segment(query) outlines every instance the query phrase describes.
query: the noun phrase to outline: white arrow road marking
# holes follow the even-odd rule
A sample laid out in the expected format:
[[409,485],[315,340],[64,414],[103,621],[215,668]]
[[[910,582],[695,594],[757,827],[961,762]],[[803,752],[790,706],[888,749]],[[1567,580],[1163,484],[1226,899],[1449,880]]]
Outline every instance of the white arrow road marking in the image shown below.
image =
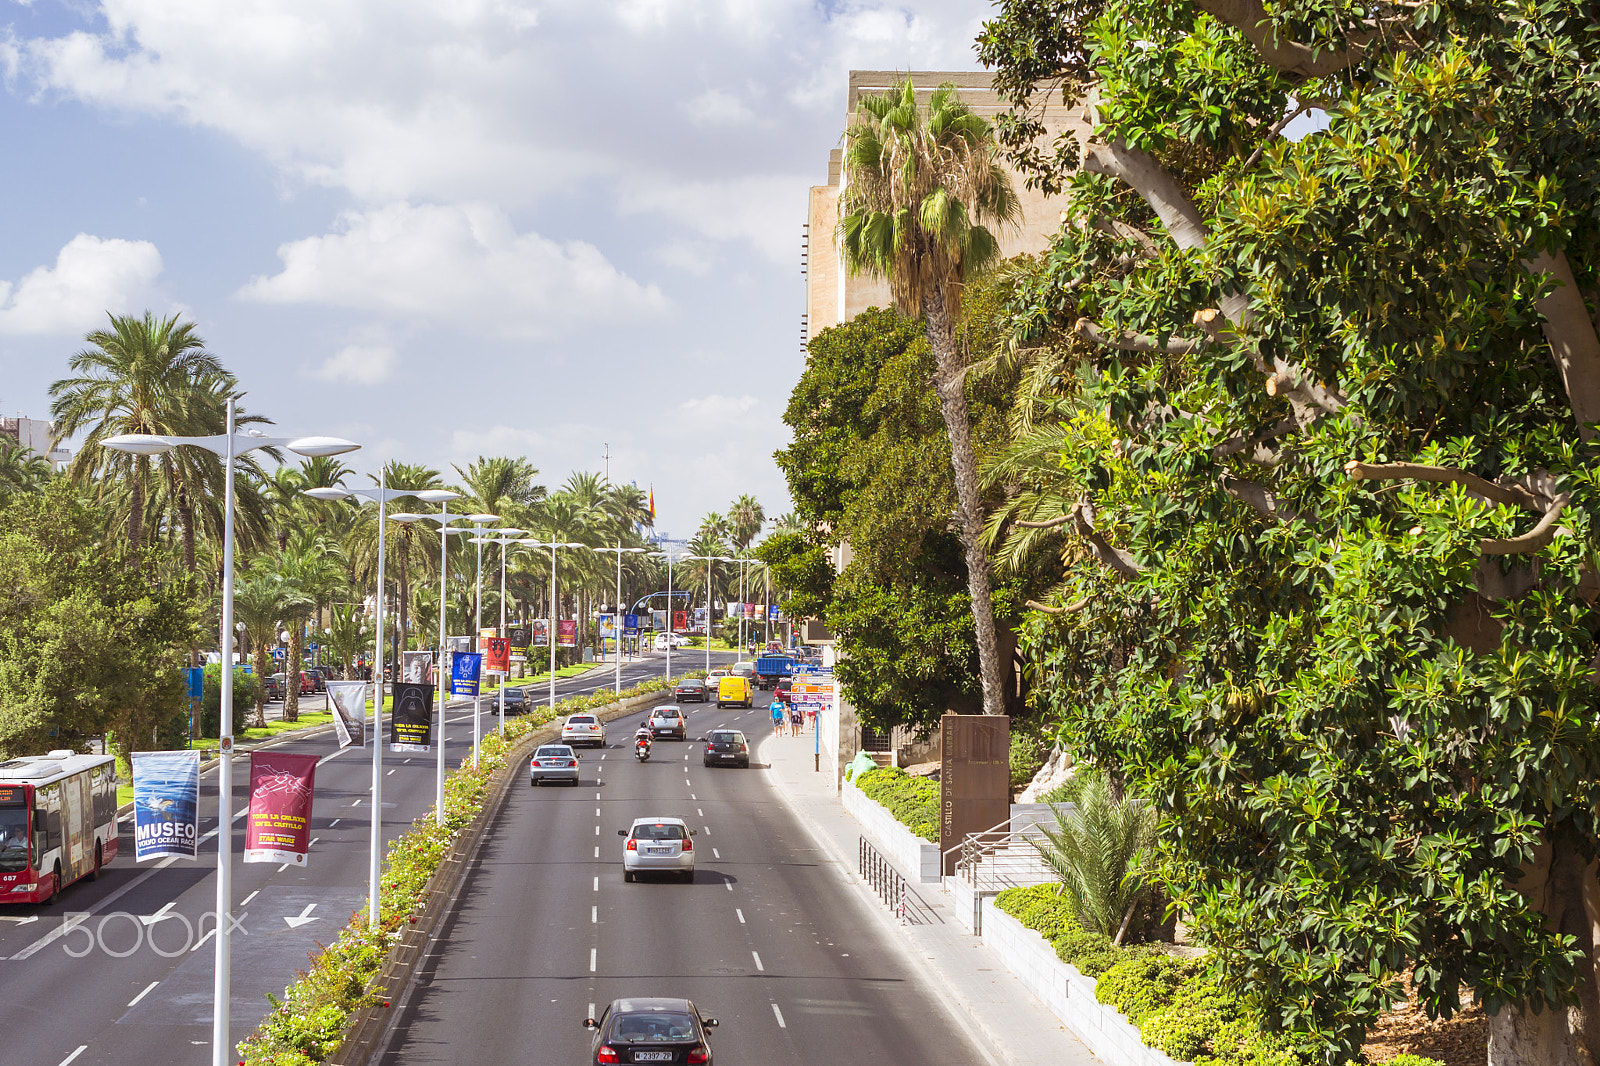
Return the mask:
[[290,928],[297,928],[301,926],[317,919],[310,916],[311,912],[317,904],[313,902],[307,905],[297,917],[284,916],[284,919]]
[[152,925],[166,917],[171,910],[175,905],[175,901],[169,901],[158,910],[155,914],[139,916],[140,922],[147,926]]

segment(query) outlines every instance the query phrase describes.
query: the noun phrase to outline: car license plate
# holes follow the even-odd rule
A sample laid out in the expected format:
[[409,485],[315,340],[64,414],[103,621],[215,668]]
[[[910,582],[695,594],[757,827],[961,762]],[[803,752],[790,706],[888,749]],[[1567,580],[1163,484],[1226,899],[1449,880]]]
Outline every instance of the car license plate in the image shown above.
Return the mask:
[[645,1051],[641,1050],[633,1052],[633,1062],[668,1062],[672,1061],[674,1053],[666,1050],[653,1050]]
[[649,854],[658,855],[666,855],[671,854],[672,850],[670,847],[652,847],[647,849]]

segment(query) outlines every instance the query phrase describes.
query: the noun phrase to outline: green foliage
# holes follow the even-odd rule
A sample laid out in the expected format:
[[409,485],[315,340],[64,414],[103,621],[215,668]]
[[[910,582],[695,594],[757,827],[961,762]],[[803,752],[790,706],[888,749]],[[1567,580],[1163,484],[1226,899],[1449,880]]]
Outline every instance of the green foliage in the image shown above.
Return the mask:
[[931,842],[939,841],[939,787],[937,783],[918,777],[912,777],[899,767],[883,767],[858,774],[854,782],[865,796],[884,807],[897,820],[908,827],[914,834]]
[[1101,774],[1089,778],[1073,807],[1054,807],[1055,828],[1041,823],[1037,827],[1046,840],[1033,843],[1044,860],[1061,880],[1077,918],[1087,930],[1114,938],[1119,944],[1149,898],[1152,889],[1139,866],[1143,852],[1154,843],[1155,815],[1152,807],[1129,796],[1113,798],[1108,780]]
[[[219,736],[221,692],[221,664],[208,664],[204,667],[202,697],[198,714],[198,736],[209,737]],[[241,667],[235,667],[232,687],[233,731],[236,735],[246,728],[249,707],[254,707],[261,681],[253,672],[248,673]]]
[[1077,920],[1070,899],[1066,897],[1061,884],[1045,884],[1005,890],[996,896],[996,906],[1014,917],[1025,926],[1039,932],[1048,940],[1061,960],[1075,967],[1086,976],[1096,977],[1124,960],[1142,958],[1160,950],[1148,945],[1120,947],[1113,944],[1110,936],[1086,931]]
[[1149,1015],[1171,1003],[1178,991],[1201,967],[1195,960],[1162,955],[1122,961],[1108,970],[1098,979],[1095,990],[1097,1000],[1118,1010],[1133,1024],[1138,1025]]
[[193,585],[187,579],[160,578],[168,557],[157,547],[135,553],[104,537],[102,516],[74,497],[68,484],[61,480],[39,494],[14,497],[0,517],[0,689],[0,753],[8,756],[83,745],[91,737],[113,730],[133,751],[151,747],[153,732],[166,725],[182,708],[184,652],[196,636],[198,612]]
[[[378,926],[370,926],[365,909],[356,914],[331,945],[313,958],[310,970],[301,972],[282,997],[268,996],[272,1009],[255,1032],[238,1046],[243,1061],[250,1066],[312,1066],[335,1054],[350,1014],[381,999],[385,990],[371,984],[409,917],[417,908],[424,890],[457,835],[475,819],[483,807],[491,781],[519,742],[536,729],[572,713],[604,707],[618,699],[609,690],[559,701],[553,711],[544,706],[508,721],[504,733],[492,732],[480,744],[478,766],[465,762],[446,779],[444,822],[438,822],[431,810],[414,822],[410,830],[390,842],[380,886]],[[669,688],[671,681],[658,677],[622,692],[623,699]]]

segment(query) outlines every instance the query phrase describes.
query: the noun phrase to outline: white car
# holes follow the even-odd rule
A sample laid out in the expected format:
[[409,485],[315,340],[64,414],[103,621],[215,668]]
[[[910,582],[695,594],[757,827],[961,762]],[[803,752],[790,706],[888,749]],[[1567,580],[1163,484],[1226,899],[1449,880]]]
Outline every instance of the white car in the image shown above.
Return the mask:
[[623,853],[625,883],[635,881],[639,873],[652,872],[675,873],[687,883],[694,880],[694,848],[692,838],[695,834],[681,818],[666,816],[636,818],[628,830],[618,830],[618,834],[626,838]]
[[563,723],[561,737],[563,742],[572,745],[589,744],[599,747],[606,747],[606,741],[604,725],[595,714],[588,713],[577,713],[569,716]]
[[689,639],[681,634],[658,633],[654,638],[653,647],[655,651],[665,651],[670,648],[674,649],[683,647],[689,644]]

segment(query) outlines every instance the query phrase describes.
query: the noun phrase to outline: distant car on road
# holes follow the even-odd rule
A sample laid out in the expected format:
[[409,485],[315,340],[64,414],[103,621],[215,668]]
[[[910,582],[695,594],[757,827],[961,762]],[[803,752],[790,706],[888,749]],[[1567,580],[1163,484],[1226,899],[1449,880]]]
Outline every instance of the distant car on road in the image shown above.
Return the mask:
[[654,651],[666,651],[670,647],[674,649],[684,647],[690,643],[689,639],[680,633],[660,633],[655,636],[653,643]]
[[562,727],[562,741],[574,745],[581,743],[602,747],[606,746],[605,729],[597,716],[591,713],[574,713],[567,718]]
[[[509,716],[518,715],[529,712],[531,706],[525,688],[509,688],[504,691],[505,707],[505,713]],[[495,705],[498,709],[499,700],[497,695]]]
[[[312,694],[316,691],[314,683],[306,672],[300,671],[299,694],[303,696]],[[281,692],[286,682],[286,674],[281,672],[270,676],[278,683]]]
[[734,730],[716,730],[711,733],[703,751],[703,766],[730,765],[746,768],[750,765],[748,744],[742,732]]
[[783,702],[788,703],[792,701],[792,679],[785,679],[778,682],[774,690],[774,698]]
[[618,834],[626,838],[623,853],[625,882],[634,882],[640,872],[656,872],[677,873],[684,882],[692,882],[694,877],[694,850],[692,840],[694,833],[681,818],[665,816],[635,819],[629,830],[618,830]]
[[731,705],[741,706],[747,708],[753,706],[753,686],[748,678],[740,676],[728,676],[719,680],[717,692],[717,704],[719,708]]
[[283,675],[276,674],[263,677],[262,682],[266,701],[270,702],[281,701],[283,697]]
[[718,1026],[717,1018],[704,1018],[691,1001],[684,999],[662,998],[614,1000],[599,1017],[586,1019],[583,1025],[594,1033],[591,1049],[591,1061],[594,1065],[655,1062],[712,1065],[712,1054],[707,1031]]
[[530,786],[537,786],[547,781],[564,781],[575,786],[579,783],[579,762],[577,754],[569,744],[549,744],[538,747],[530,760]]
[[683,702],[687,701],[706,702],[708,698],[708,692],[705,681],[698,678],[685,678],[675,685],[673,695],[674,699]]
[[647,723],[653,737],[671,736],[681,741],[686,740],[687,725],[680,708],[673,705],[662,705],[652,710]]

